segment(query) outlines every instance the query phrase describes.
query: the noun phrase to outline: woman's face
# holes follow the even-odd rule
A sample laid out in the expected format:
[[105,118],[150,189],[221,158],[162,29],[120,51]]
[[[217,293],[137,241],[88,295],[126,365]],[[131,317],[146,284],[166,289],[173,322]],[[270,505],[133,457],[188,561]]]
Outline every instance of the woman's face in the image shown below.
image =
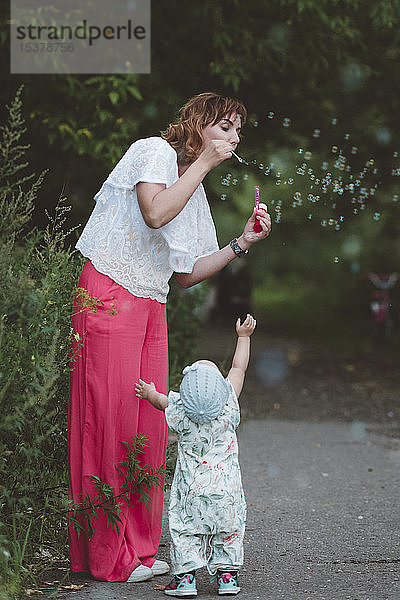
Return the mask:
[[215,140],[223,140],[231,144],[234,151],[240,140],[239,135],[241,127],[241,118],[239,114],[234,113],[230,115],[227,115],[220,121],[215,124],[208,124],[203,130],[203,137],[205,145],[208,141]]

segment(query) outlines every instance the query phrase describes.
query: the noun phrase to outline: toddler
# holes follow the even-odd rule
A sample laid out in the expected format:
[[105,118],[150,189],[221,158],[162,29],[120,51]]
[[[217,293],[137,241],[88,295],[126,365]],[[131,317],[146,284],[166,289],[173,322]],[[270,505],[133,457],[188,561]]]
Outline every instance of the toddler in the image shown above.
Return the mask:
[[210,574],[217,577],[218,595],[236,595],[240,590],[238,583],[238,571],[243,562],[243,543],[246,515],[246,506],[242,487],[238,455],[238,445],[235,431],[240,422],[240,413],[237,399],[242,389],[250,353],[250,338],[256,326],[256,320],[248,314],[242,325],[239,318],[236,323],[237,341],[231,367],[226,380],[215,364],[207,360],[200,360],[184,369],[179,393],[171,391],[168,397],[158,392],[153,384],[139,380],[135,387],[137,396],[147,400],[156,408],[165,412],[166,419],[169,427],[178,434],[178,457],[171,491],[169,507],[169,524],[172,543],[171,556],[173,578],[163,591],[167,595],[180,597],[197,595],[195,575],[196,569],[206,566]]

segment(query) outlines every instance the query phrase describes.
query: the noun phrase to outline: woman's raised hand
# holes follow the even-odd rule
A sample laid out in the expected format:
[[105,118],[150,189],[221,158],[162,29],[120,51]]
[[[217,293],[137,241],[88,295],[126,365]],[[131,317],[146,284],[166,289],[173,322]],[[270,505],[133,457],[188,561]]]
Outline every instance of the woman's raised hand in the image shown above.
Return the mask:
[[[243,250],[247,250],[251,245],[267,237],[271,230],[271,216],[264,210],[254,208],[251,216],[246,224],[242,234],[238,240],[239,245]],[[254,225],[256,221],[256,217],[261,227],[261,231],[257,232],[254,231]]]
[[232,157],[232,151],[234,151],[232,144],[223,140],[211,140],[205,144],[204,148],[199,156],[198,160],[204,162],[208,171],[214,168],[227,159]]

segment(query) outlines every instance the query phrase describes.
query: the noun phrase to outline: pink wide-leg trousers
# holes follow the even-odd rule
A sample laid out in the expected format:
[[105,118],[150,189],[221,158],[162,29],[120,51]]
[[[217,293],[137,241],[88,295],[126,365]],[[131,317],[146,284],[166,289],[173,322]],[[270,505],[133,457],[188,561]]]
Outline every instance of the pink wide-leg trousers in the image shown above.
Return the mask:
[[[70,499],[79,503],[87,492],[92,498],[96,490],[89,479],[95,474],[114,487],[115,495],[119,493],[122,479],[114,466],[125,458],[125,448],[121,441],[129,441],[137,432],[149,435],[149,444],[141,458],[142,464],[149,464],[157,469],[165,460],[167,431],[164,413],[152,407],[147,400],[139,400],[134,393],[134,385],[140,377],[147,382],[153,381],[159,391],[167,394],[168,382],[168,360],[166,318],[166,306],[153,300],[136,297],[108,277],[99,273],[89,261],[84,268],[78,285],[104,304],[99,305],[96,312],[89,309],[79,312],[79,305],[75,305],[72,321],[73,334],[77,333],[84,341],[77,360],[73,365],[70,380],[69,429],[70,484]],[[90,572],[95,579],[109,581],[125,581],[138,565],[152,566],[161,536],[163,495],[162,489],[156,488],[151,492],[152,498],[148,511],[143,503],[132,501],[123,507],[124,517],[118,533],[107,526],[104,515],[100,514],[94,519],[95,533],[90,542],[83,533],[78,537],[75,531],[70,527],[70,544],[71,570]]]

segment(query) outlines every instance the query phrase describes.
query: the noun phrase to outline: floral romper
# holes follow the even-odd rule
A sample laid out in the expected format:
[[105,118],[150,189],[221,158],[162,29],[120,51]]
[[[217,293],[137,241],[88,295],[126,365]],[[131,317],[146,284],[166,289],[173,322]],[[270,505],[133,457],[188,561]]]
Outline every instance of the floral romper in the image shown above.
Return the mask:
[[238,456],[238,445],[235,431],[240,421],[240,412],[237,398],[231,383],[227,380],[230,390],[229,398],[221,415],[210,422],[203,424],[198,424],[190,420],[186,415],[178,393],[169,392],[169,405],[165,412],[168,426],[178,434],[178,457],[171,491],[169,507],[169,525],[172,542],[171,550],[172,574],[182,574],[204,566],[213,574],[218,567],[240,567],[243,563],[243,541],[246,517],[246,505],[243,492]]

